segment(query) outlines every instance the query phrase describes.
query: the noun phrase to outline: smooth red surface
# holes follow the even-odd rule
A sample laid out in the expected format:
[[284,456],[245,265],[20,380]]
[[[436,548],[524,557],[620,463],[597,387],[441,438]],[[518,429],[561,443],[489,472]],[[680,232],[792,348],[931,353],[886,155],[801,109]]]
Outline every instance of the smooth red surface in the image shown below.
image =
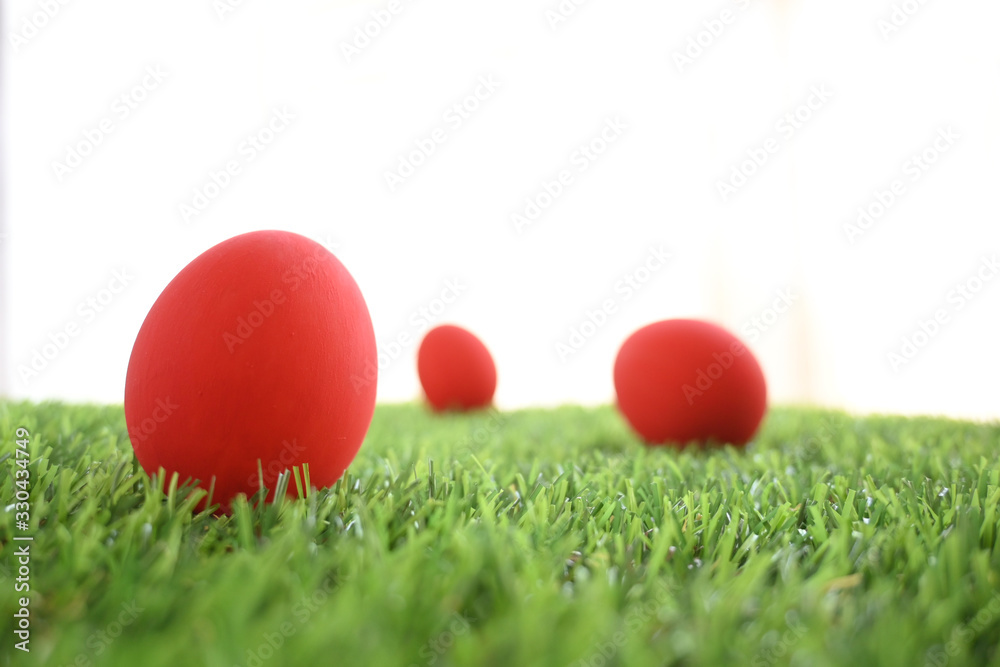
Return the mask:
[[491,406],[497,383],[496,367],[489,351],[477,337],[465,329],[452,325],[441,325],[429,331],[421,342],[418,352],[418,374],[428,402],[435,411],[456,410],[463,411]]
[[360,290],[344,266],[320,244],[290,231],[261,231],[240,235],[214,246],[188,264],[162,291],[140,328],[128,365],[125,393],[126,423],[138,461],[150,475],[162,466],[167,473],[179,472],[180,482],[193,477],[207,490],[215,477],[214,499],[225,512],[237,492],[251,496],[258,491],[257,462],[262,461],[265,485],[272,490],[279,472],[308,463],[312,486],[320,488],[334,484],[355,457],[373,416],[376,390],[376,344],[370,316]]
[[698,442],[704,444],[710,441],[744,445],[754,436],[766,411],[766,385],[763,373],[753,354],[733,335],[719,326],[698,320],[674,319],[650,324],[633,333],[622,345],[615,363],[614,378],[619,409],[638,434],[649,444]]

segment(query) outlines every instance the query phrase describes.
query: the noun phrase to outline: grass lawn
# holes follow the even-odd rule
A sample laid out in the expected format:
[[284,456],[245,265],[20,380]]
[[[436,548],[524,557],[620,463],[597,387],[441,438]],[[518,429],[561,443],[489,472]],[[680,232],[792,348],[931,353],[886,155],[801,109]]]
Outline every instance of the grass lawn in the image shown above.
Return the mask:
[[[646,448],[637,441],[611,406],[436,417],[417,405],[380,405],[360,454],[338,485],[300,500],[256,508],[238,501],[231,517],[193,514],[185,493],[160,494],[134,460],[121,407],[0,402],[0,496],[6,509],[0,522],[0,665],[254,666],[449,666],[772,665],[929,666],[1000,665],[1000,513],[1000,426],[924,418],[854,417],[837,412],[773,408],[757,440],[745,450]],[[30,542],[15,541],[16,427],[30,430]],[[15,650],[17,549],[30,543],[30,653]]]

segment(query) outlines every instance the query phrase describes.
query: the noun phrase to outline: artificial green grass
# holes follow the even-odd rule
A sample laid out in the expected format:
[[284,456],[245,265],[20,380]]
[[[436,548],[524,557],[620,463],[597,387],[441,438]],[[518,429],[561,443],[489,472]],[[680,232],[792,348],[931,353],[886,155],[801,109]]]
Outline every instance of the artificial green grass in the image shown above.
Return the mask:
[[772,409],[758,438],[747,450],[645,448],[609,406],[435,417],[416,405],[380,405],[360,455],[336,487],[273,506],[237,502],[231,518],[191,513],[195,499],[159,493],[133,459],[121,407],[0,402],[0,501],[14,503],[14,432],[19,425],[31,431],[31,653],[14,650],[16,549],[13,507],[0,519],[0,665],[258,666],[371,665],[559,666],[564,665],[900,665],[1000,665],[1000,555],[997,551],[1000,490],[1000,426],[926,418],[854,417],[840,413],[788,408]]

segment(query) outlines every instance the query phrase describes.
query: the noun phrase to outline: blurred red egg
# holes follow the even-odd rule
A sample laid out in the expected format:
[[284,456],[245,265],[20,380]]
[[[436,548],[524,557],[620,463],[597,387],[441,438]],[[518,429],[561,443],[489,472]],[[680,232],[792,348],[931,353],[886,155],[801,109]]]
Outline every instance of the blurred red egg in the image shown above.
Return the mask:
[[124,405],[129,436],[139,463],[150,476],[162,467],[168,475],[178,473],[180,484],[190,478],[207,490],[214,484],[213,499],[226,512],[237,493],[253,494],[259,491],[258,460],[272,500],[276,479],[283,471],[308,464],[311,485],[320,488],[336,483],[358,452],[373,415],[376,390],[376,344],[369,312],[357,284],[342,263],[321,245],[301,235],[282,231],[259,231],[236,236],[209,249],[184,267],[156,299],[139,330],[128,364]]
[[754,356],[735,336],[719,326],[707,322],[687,319],[673,319],[654,323],[637,330],[623,344],[615,361],[614,376],[618,407],[631,426],[648,444],[710,442],[744,445],[754,436],[766,411],[766,383],[762,370]]
[[460,327],[452,325],[442,325],[430,330],[421,342],[418,352],[418,375],[428,402],[435,411],[457,410],[464,411],[491,406],[497,383],[497,372],[492,356],[486,347],[475,335]]

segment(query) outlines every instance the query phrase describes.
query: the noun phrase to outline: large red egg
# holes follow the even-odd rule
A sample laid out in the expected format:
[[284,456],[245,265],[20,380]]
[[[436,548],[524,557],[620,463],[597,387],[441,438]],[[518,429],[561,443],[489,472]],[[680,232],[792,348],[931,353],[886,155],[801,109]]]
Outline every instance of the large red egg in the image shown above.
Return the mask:
[[460,327],[452,325],[441,325],[428,332],[421,343],[418,352],[418,375],[428,402],[435,411],[457,410],[464,411],[491,406],[497,383],[497,372],[492,356],[486,347],[475,335]]
[[376,344],[370,316],[358,286],[342,263],[321,245],[301,235],[282,231],[259,231],[236,236],[207,250],[182,269],[157,298],[140,328],[127,368],[124,406],[129,436],[141,467],[151,475],[162,467],[168,476],[177,472],[181,483],[190,478],[207,490],[214,484],[213,500],[226,512],[236,493],[255,494],[259,489],[258,460],[262,468],[264,485],[272,491],[279,473],[308,464],[311,485],[320,488],[336,483],[357,453],[373,416],[376,390]]
[[712,441],[743,446],[754,436],[766,411],[766,384],[762,370],[754,356],[736,337],[721,327],[702,321],[686,319],[673,319],[654,323],[637,330],[623,344],[615,361],[614,376],[618,407],[636,432],[649,444],[697,442],[703,444]]

